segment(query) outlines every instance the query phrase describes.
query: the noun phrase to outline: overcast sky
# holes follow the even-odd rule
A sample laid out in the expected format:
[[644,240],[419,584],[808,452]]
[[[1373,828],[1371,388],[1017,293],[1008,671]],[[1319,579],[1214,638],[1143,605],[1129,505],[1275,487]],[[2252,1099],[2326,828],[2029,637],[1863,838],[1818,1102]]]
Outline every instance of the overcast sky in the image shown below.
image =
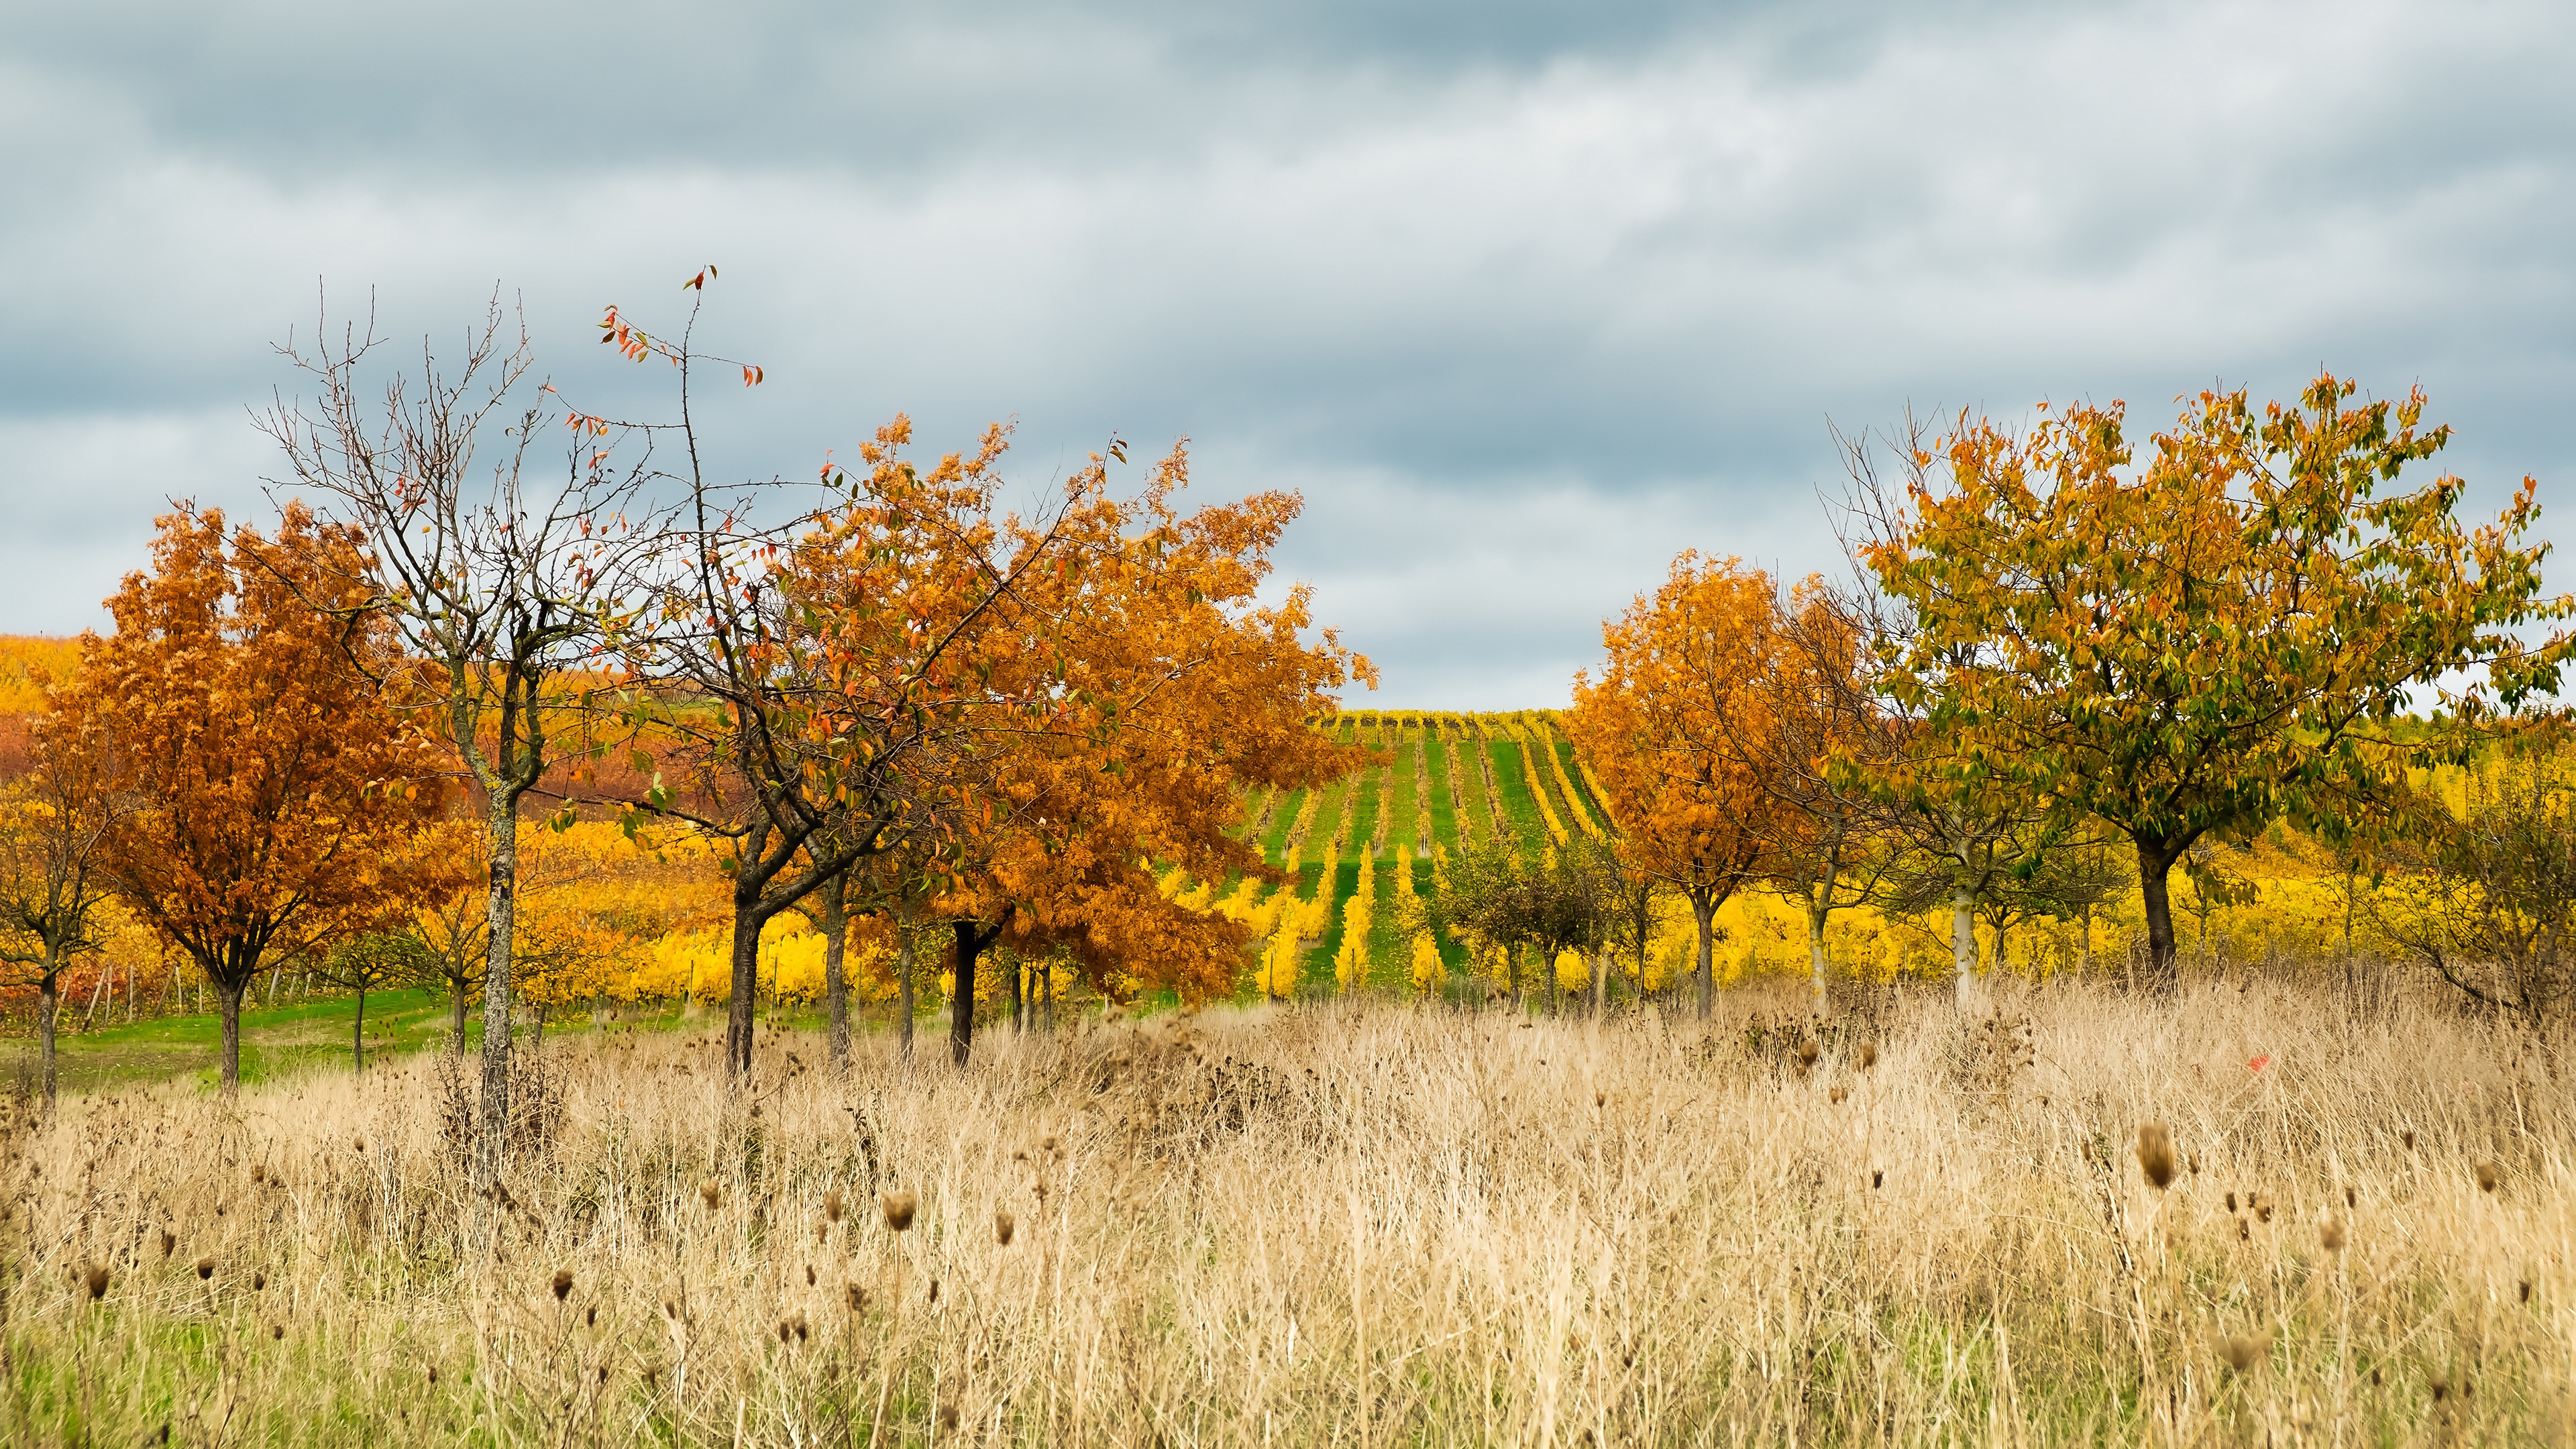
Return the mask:
[[1280,562],[1386,678],[1353,705],[1504,708],[1559,704],[1613,615],[1685,546],[1802,570],[1835,567],[1830,432],[1963,405],[2016,414],[2038,399],[2123,397],[2150,423],[2212,381],[2284,395],[2322,363],[2386,395],[2420,382],[2461,436],[2446,458],[2490,512],[2520,474],[2538,475],[2553,536],[2576,537],[2576,6],[2317,4],[1543,5],[1516,0],[1103,5],[338,3],[0,4],[0,633],[89,628],[172,496],[258,513],[275,463],[246,413],[293,380],[271,347],[312,323],[318,287],[399,337],[454,340],[497,283],[523,298],[545,369],[595,410],[655,405],[665,381],[592,345],[606,303],[650,326],[681,315],[680,280],[717,262],[703,341],[766,367],[769,384],[712,409],[722,472],[801,475],[904,410],[934,448],[961,446],[984,419],[1018,419],[1013,477],[1041,486],[1115,433],[1149,453],[1187,434],[1203,497],[1294,486],[1307,501]]

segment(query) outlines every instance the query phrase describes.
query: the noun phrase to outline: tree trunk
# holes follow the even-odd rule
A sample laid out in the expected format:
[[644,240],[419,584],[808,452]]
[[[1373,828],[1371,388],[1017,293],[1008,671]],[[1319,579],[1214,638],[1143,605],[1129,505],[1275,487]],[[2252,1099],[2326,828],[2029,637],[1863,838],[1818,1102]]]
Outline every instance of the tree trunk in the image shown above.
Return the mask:
[[48,1116],[55,1109],[57,1095],[57,1062],[56,1057],[57,1017],[59,1009],[59,970],[48,970],[41,976],[38,1019],[43,1105]]
[[1713,969],[1714,913],[1719,903],[1711,893],[1698,893],[1691,897],[1696,930],[1695,957],[1695,976],[1698,1017],[1705,1022],[1713,1011]]
[[2174,860],[2180,853],[2179,849],[2160,850],[2141,840],[2137,846],[2140,881],[2147,927],[2149,954],[2146,984],[2151,991],[2170,992],[2178,984],[2168,876]]
[[[730,990],[727,1013],[726,1054],[729,1080],[750,1073],[757,1004],[759,934],[764,922],[757,909],[757,885],[746,882],[737,887],[731,951]],[[743,899],[747,892],[753,899]]]
[[1829,899],[1831,886],[1829,882],[1825,897],[1810,896],[1807,913],[1811,968],[1811,993],[1816,1006],[1821,1010],[1827,990],[1828,956],[1826,947],[1825,930],[1829,908],[1818,903],[1820,899]]
[[898,1037],[900,1054],[908,1063],[913,1053],[917,1007],[915,946],[908,903],[899,900],[896,909],[896,966],[898,977]]
[[825,937],[825,988],[827,1000],[828,1030],[827,1052],[830,1070],[836,1077],[847,1073],[850,1047],[845,953],[847,926],[846,902],[847,876],[838,876],[824,886],[819,909]]
[[451,978],[450,983],[452,1022],[451,1054],[461,1059],[464,1051],[464,1038],[467,1022],[468,1005],[467,986],[463,980]]
[[1954,887],[1952,902],[1953,963],[1954,971],[1954,1008],[1963,1013],[1972,1010],[1974,1002],[1977,949],[1974,931],[1973,895],[1964,884]]
[[514,946],[516,844],[515,804],[501,791],[492,791],[488,797],[487,836],[491,858],[487,910],[487,959],[479,1105],[474,1180],[476,1186],[488,1188],[498,1178],[506,1148],[509,1119],[509,1077],[512,950]]
[[363,1044],[363,1027],[366,990],[363,984],[357,989],[355,1015],[353,1026],[353,1074],[364,1072]]
[[955,951],[954,985],[951,1002],[951,1044],[953,1065],[961,1069],[967,1065],[970,1057],[974,1022],[976,962],[989,937],[980,935],[974,922],[960,920],[953,924]]
[[222,1088],[227,1097],[237,1096],[240,1082],[240,1021],[243,999],[248,983],[246,979],[236,984],[216,984],[222,1029]]
[[1009,1008],[1011,1027],[1015,1034],[1024,1029],[1025,989],[1025,965],[1018,960],[1015,953],[1010,965],[1010,989]]

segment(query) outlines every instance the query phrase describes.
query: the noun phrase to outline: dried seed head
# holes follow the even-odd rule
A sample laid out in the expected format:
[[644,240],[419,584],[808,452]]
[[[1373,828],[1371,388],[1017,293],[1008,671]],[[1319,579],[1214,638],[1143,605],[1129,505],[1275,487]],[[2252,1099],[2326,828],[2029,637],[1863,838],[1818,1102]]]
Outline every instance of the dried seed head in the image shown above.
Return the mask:
[[1883,1184],[1883,1170],[1874,1170],[1871,1175],[1871,1185],[1873,1189],[1879,1189]]
[[111,1282],[110,1270],[104,1264],[92,1263],[85,1267],[84,1280],[90,1299],[94,1302],[103,1298]]
[[2187,1171],[2196,1178],[2200,1173],[2200,1165],[2196,1154],[2189,1154],[2186,1158]]
[[585,1327],[595,1327],[599,1310],[595,1304],[588,1307],[586,1311],[585,1322]]
[[2254,1215],[2258,1221],[2268,1224],[2272,1218],[2275,1206],[2271,1197],[2267,1194],[2256,1194],[2251,1201],[2251,1207]]
[[2402,1133],[2403,1146],[2410,1152],[2414,1149],[2416,1142],[2416,1134],[2411,1128]]
[[2533,1290],[2533,1284],[2527,1279],[2518,1281],[2518,1302],[2525,1304],[2529,1303]]
[[2494,1163],[2482,1161],[2474,1165],[2474,1176],[2481,1191],[2490,1194],[2496,1191],[2500,1181],[2500,1175]]
[[574,1276],[569,1269],[558,1269],[552,1276],[551,1287],[554,1298],[559,1302],[566,1300],[574,1284]]
[[174,1233],[165,1229],[160,1232],[160,1248],[161,1256],[166,1259],[172,1256],[175,1250],[177,1240]]
[[1818,1045],[1811,1037],[1800,1041],[1797,1051],[1797,1059],[1802,1070],[1811,1069],[1819,1057],[1820,1051]]
[[2272,1334],[2266,1332],[2259,1335],[2222,1337],[2219,1345],[2220,1355],[2229,1368],[2239,1373],[2246,1373],[2267,1360],[2272,1346]]
[[2330,1218],[2320,1225],[2320,1244],[2328,1253],[2339,1253],[2344,1249],[2347,1241],[2345,1228],[2341,1222]]
[[1866,1042],[1860,1048],[1858,1062],[1861,1069],[1866,1070],[1873,1068],[1878,1058],[1878,1048],[1875,1042]]
[[263,1271],[255,1272],[252,1282],[252,1287],[255,1292],[264,1290],[267,1280]]
[[702,1181],[699,1188],[699,1194],[706,1208],[710,1211],[717,1209],[721,1203],[723,1192],[722,1183],[718,1178],[710,1177]]
[[957,1427],[960,1417],[959,1410],[953,1405],[943,1405],[938,1412],[938,1423],[942,1432],[953,1432]]
[[212,1255],[200,1257],[195,1264],[197,1274],[201,1280],[210,1280],[216,1266],[216,1260]]
[[854,1314],[865,1311],[869,1298],[868,1290],[857,1283],[845,1283],[845,1296],[847,1309]]
[[285,1331],[282,1324],[271,1324],[271,1336],[273,1340],[282,1340]]
[[2441,1377],[2434,1377],[2429,1383],[2432,1399],[2437,1404],[2441,1403],[2446,1397],[2449,1391],[2449,1385],[2446,1379]]
[[2347,1185],[2344,1190],[2344,1195],[2348,1209],[2357,1209],[2357,1191],[2355,1187]]
[[2162,1191],[2170,1186],[2176,1171],[2176,1160],[2168,1128],[2163,1123],[2147,1123],[2138,1128],[2135,1152],[2147,1183]]
[[1833,1105],[1839,1105],[1849,1096],[1846,1087],[1836,1086],[1829,1092],[1829,1103]]
[[824,1200],[824,1213],[828,1222],[836,1224],[842,1219],[844,1211],[844,1200],[842,1192],[836,1188],[826,1193]]
[[995,1216],[995,1232],[997,1244],[1007,1247],[1012,1241],[1015,1230],[1015,1219],[1007,1209],[997,1209]]
[[934,1277],[929,1282],[927,1296],[927,1302],[935,1306],[939,1300],[941,1288],[940,1280]]
[[2230,1190],[2225,1194],[2224,1203],[2226,1210],[2232,1214],[2238,1210],[2238,1197],[2234,1191]]
[[436,1386],[439,1380],[439,1371],[436,1364],[432,1363],[426,1366],[427,1383],[431,1386]]
[[251,1181],[256,1185],[264,1181],[266,1169],[263,1163],[253,1163],[251,1170]]
[[918,1205],[917,1195],[910,1188],[886,1192],[881,1200],[885,1224],[896,1233],[906,1232],[912,1224]]
[[797,1342],[805,1342],[809,1333],[809,1322],[803,1310],[797,1310],[789,1317],[788,1324]]

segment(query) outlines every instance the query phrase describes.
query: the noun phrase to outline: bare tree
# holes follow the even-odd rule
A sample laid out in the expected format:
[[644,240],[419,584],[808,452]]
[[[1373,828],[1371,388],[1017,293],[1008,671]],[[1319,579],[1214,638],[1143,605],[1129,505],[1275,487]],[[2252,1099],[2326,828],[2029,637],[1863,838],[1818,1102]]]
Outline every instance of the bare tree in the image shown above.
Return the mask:
[[[598,650],[617,644],[637,622],[629,600],[636,569],[660,535],[655,513],[641,503],[652,439],[633,464],[612,472],[611,423],[557,409],[550,384],[529,390],[534,364],[523,321],[504,312],[497,290],[480,327],[468,332],[452,374],[425,341],[417,379],[395,374],[374,394],[361,373],[379,342],[372,327],[344,327],[334,342],[325,318],[310,349],[289,340],[280,350],[317,389],[311,403],[278,401],[261,422],[286,455],[291,483],[333,500],[339,518],[361,530],[371,550],[371,607],[388,618],[417,670],[402,680],[418,704],[433,709],[483,801],[488,857],[483,977],[485,1017],[474,1173],[486,1185],[498,1174],[508,1138],[513,947],[519,811],[561,754],[553,729]],[[548,481],[534,465],[541,426],[560,417],[575,436],[559,475]],[[477,451],[497,424],[502,436],[487,469]]]

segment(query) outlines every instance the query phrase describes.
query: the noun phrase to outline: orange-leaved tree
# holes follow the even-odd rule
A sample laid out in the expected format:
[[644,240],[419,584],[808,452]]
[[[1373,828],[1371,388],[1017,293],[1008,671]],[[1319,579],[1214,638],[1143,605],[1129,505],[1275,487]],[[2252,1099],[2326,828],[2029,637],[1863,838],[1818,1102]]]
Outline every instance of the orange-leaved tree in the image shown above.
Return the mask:
[[1672,886],[1692,907],[1696,927],[1695,976],[1698,1014],[1711,1011],[1716,910],[1739,888],[1764,878],[1767,853],[1780,834],[1779,804],[1754,767],[1766,750],[1757,742],[1771,727],[1762,693],[1748,686],[1767,655],[1776,593],[1770,577],[1732,558],[1712,559],[1686,551],[1673,561],[1668,578],[1652,596],[1640,595],[1621,619],[1602,626],[1606,657],[1598,683],[1578,672],[1566,728],[1597,776],[1618,832],[1617,857],[1630,872]]
[[1176,869],[1203,881],[1244,874],[1283,878],[1236,834],[1248,788],[1309,789],[1354,768],[1361,756],[1307,726],[1348,682],[1375,683],[1374,667],[1313,624],[1311,591],[1301,584],[1271,606],[1257,602],[1277,540],[1302,507],[1295,494],[1270,493],[1181,513],[1174,497],[1188,483],[1187,453],[1176,446],[1133,499],[1110,497],[1102,474],[1048,530],[1016,528],[1019,554],[1049,548],[1059,566],[1027,571],[1028,640],[1012,665],[1021,675],[1014,690],[1046,700],[1045,714],[993,719],[946,874],[950,888],[933,906],[951,920],[957,945],[951,1055],[963,1065],[972,1047],[977,953],[1006,934],[1028,955],[1068,952],[1096,988],[1117,997],[1130,982],[1199,999],[1232,991],[1249,959],[1246,927],[1220,912],[1192,910],[1158,890],[1157,871]]
[[80,675],[55,697],[59,745],[102,763],[126,813],[109,839],[109,871],[139,914],[195,963],[219,994],[223,1024],[222,1079],[228,1091],[238,1087],[241,996],[268,954],[313,949],[336,934],[361,928],[442,881],[424,862],[423,827],[435,814],[445,775],[443,752],[421,722],[386,708],[375,683],[392,666],[395,643],[381,616],[367,607],[357,535],[289,504],[272,540],[245,526],[228,537],[220,512],[185,509],[161,519],[150,572],[135,572],[110,601],[116,632],[86,638]]
[[[2252,406],[2245,391],[2201,393],[2141,463],[2132,453],[2121,403],[2053,411],[2025,433],[1969,416],[1936,448],[1916,448],[1904,506],[1862,551],[1883,587],[1914,615],[1889,688],[1930,729],[1950,736],[1968,770],[2117,827],[2136,848],[2155,985],[2176,977],[2168,873],[2204,835],[2249,832],[2285,815],[2339,846],[2404,823],[2406,767],[2461,750],[2470,726],[2555,687],[2570,643],[2563,630],[2532,640],[2525,626],[2567,619],[2576,602],[2541,594],[2544,545],[2520,545],[2539,513],[2529,477],[2494,524],[2465,531],[2454,517],[2465,483],[2448,474],[2408,489],[2389,486],[2448,441],[2448,427],[2423,427],[2424,395],[2350,405],[2356,385],[2323,374],[2293,403]],[[2421,690],[2433,717],[2400,728]]]

